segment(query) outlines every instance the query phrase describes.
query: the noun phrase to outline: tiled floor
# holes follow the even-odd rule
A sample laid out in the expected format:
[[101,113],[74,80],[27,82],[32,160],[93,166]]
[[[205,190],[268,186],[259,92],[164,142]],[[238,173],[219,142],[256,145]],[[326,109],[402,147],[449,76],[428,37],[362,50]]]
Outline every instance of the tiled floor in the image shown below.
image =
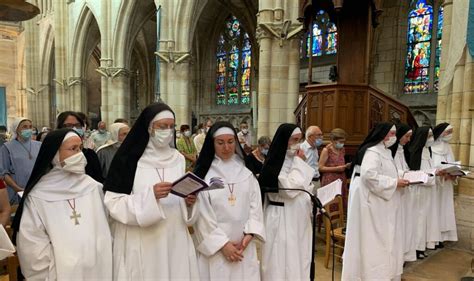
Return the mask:
[[[429,257],[423,260],[406,264],[402,278],[403,281],[460,281],[462,277],[474,277],[474,254],[461,250],[457,250],[450,248],[445,249],[429,252]],[[327,281],[332,281],[332,257],[327,270],[324,266],[325,243],[319,236],[317,240],[316,267],[316,280]],[[341,276],[342,266],[336,259],[335,274],[334,280],[340,280]],[[473,268],[471,271],[471,263],[473,263]]]
[[[473,263],[474,255],[468,252],[450,248],[446,248],[438,251],[429,252],[429,257],[421,261],[406,264],[402,278],[403,281],[458,281],[463,277],[469,276],[474,277],[474,267],[471,271],[471,263]],[[328,270],[324,266],[324,249],[325,243],[320,236],[317,240],[316,267],[316,280],[321,281],[332,281],[332,258],[330,261]],[[336,258],[336,262],[334,280],[340,280],[342,267],[341,263]],[[8,275],[0,275],[0,281],[8,281]]]

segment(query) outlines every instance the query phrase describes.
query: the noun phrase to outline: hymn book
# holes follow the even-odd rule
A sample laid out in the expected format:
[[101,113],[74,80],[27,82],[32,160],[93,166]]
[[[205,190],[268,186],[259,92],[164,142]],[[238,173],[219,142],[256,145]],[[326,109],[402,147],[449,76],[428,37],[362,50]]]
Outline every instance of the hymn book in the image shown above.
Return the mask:
[[469,171],[461,170],[461,165],[460,161],[456,161],[455,164],[457,165],[453,165],[447,164],[443,165],[441,171],[446,173],[452,176],[464,176],[470,173]]
[[172,183],[172,187],[170,192],[175,195],[185,198],[189,195],[195,195],[199,192],[204,190],[208,190],[219,189],[224,188],[224,184],[220,178],[211,178],[209,186],[203,179],[191,172],[187,172],[186,174],[174,182]]
[[409,182],[409,184],[425,184],[428,182],[429,178],[429,176],[433,176],[434,175],[430,173],[430,174],[423,171],[408,171],[403,174],[403,179],[408,180]]

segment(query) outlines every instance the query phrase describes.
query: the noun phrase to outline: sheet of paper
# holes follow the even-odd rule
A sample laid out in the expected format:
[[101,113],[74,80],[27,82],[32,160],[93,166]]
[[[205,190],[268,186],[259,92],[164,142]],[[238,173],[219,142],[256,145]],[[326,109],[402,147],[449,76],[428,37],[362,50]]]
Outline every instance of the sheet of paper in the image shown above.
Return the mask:
[[3,226],[0,226],[1,230],[0,231],[0,260],[2,260],[14,254],[16,250],[7,233]]
[[429,179],[429,174],[423,171],[408,171],[404,173],[403,178],[404,179],[408,180],[410,183],[411,184],[416,184],[427,183]]
[[317,192],[317,197],[321,202],[323,206],[324,206],[331,201],[338,195],[341,195],[342,183],[343,182],[339,179],[325,186],[318,189]]

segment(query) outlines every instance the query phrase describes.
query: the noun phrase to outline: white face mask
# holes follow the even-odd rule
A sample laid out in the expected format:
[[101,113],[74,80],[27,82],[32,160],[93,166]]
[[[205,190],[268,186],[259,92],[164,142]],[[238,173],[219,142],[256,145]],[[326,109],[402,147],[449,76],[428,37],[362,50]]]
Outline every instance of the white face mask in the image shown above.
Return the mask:
[[301,144],[297,143],[292,145],[287,149],[287,155],[290,156],[295,156],[297,152],[297,151],[300,147],[300,145]]
[[241,130],[243,134],[247,134],[248,133],[248,129],[243,129]]
[[449,135],[443,136],[442,135],[441,140],[445,142],[448,142],[452,139],[453,135],[451,134],[447,134]]
[[79,174],[84,174],[85,172],[85,167],[87,164],[87,160],[82,152],[79,152],[63,160],[64,165],[63,165],[62,169],[69,172]]
[[185,131],[184,134],[186,137],[190,137],[191,135],[191,131],[187,130],[189,131]]
[[388,148],[394,145],[396,141],[396,136],[392,136],[388,139],[390,140],[384,141],[384,144],[387,149]]
[[150,136],[152,142],[158,147],[164,147],[168,146],[171,141],[173,137],[173,130],[171,129],[155,129],[154,131],[154,135],[152,136]]
[[429,137],[431,138],[428,138],[426,142],[425,147],[431,147],[434,143],[434,137]]

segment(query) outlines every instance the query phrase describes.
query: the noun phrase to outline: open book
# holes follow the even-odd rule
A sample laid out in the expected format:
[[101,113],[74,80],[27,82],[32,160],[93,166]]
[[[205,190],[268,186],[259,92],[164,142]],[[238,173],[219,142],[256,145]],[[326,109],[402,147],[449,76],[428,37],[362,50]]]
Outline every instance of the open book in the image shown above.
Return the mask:
[[453,176],[464,176],[470,173],[469,171],[461,170],[461,165],[460,161],[456,161],[455,164],[457,165],[445,164],[443,165],[441,171],[449,174]]
[[431,173],[427,173],[424,171],[408,171],[403,174],[403,179],[408,180],[410,184],[424,184],[428,182],[429,178],[429,176],[433,176],[433,174]]
[[171,191],[170,192],[175,195],[185,198],[189,195],[194,195],[203,190],[208,190],[219,189],[224,188],[224,184],[220,178],[211,178],[209,186],[203,179],[198,177],[198,176],[191,172],[187,172],[186,174],[174,182],[173,182]]

